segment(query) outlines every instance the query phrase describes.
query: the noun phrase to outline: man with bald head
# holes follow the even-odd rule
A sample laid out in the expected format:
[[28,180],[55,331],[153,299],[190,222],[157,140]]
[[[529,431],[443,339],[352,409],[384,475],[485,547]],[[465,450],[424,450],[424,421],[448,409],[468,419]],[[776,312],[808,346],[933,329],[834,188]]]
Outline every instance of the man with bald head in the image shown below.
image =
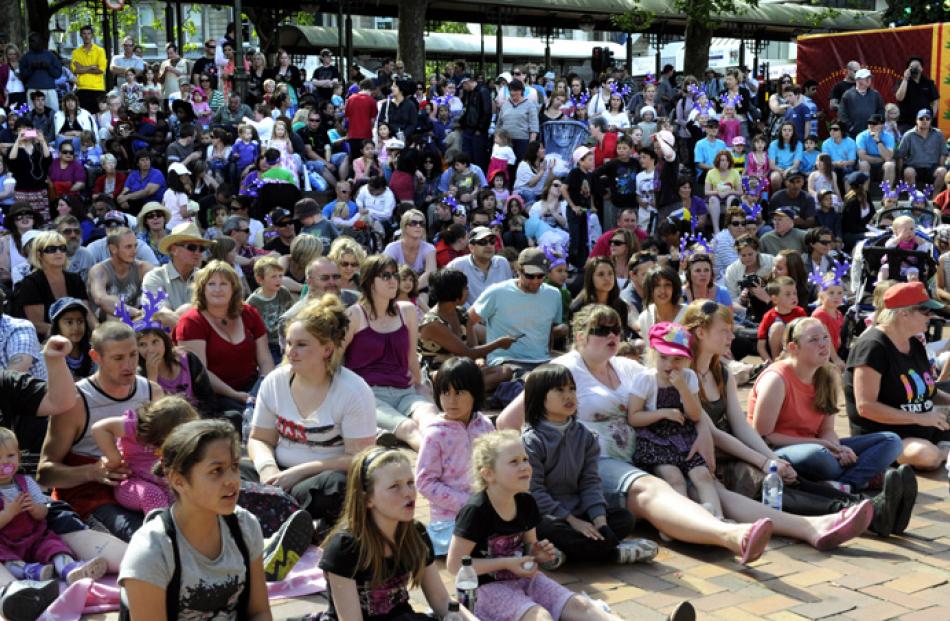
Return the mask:
[[341,298],[342,303],[346,307],[356,303],[359,296],[354,290],[340,290],[341,275],[335,262],[325,256],[321,256],[313,260],[306,268],[306,283],[308,287],[308,294],[283,313],[278,322],[278,329],[281,347],[283,351],[285,329],[290,320],[307,305],[327,294],[333,294]]
[[841,100],[845,92],[854,87],[856,83],[855,74],[861,67],[860,62],[852,60],[848,62],[845,68],[845,77],[842,81],[837,83],[832,89],[829,104],[832,111],[837,111]]

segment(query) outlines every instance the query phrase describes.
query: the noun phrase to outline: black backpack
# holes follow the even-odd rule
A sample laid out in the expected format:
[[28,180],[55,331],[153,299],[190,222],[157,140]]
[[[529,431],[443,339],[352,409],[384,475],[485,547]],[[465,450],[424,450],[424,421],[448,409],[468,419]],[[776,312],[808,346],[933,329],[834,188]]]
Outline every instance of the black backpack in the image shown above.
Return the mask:
[[[154,512],[147,516],[146,521],[152,519],[157,516],[161,518],[166,534],[171,542],[174,558],[174,564],[173,573],[166,589],[166,616],[169,621],[177,621],[181,574],[181,565],[179,552],[177,544],[177,534],[169,508]],[[237,607],[237,617],[239,621],[245,621],[249,619],[248,609],[249,603],[251,571],[249,553],[241,532],[236,513],[223,516],[231,536],[237,544],[245,565],[246,577],[245,585],[240,594]],[[119,621],[131,621],[131,616],[127,606],[125,592],[123,588],[120,598]]]

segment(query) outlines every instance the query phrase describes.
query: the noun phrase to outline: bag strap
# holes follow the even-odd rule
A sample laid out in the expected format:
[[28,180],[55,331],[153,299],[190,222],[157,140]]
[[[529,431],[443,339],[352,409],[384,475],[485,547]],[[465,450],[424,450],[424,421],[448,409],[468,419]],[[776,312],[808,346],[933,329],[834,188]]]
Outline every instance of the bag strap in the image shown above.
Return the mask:
[[177,620],[180,589],[181,573],[181,566],[179,549],[177,543],[177,533],[171,513],[171,507],[160,510],[159,515],[162,521],[166,534],[170,541],[173,553],[174,564],[173,569],[172,576],[166,588],[165,601],[166,599],[166,616],[169,621]]
[[236,512],[223,516],[232,537],[237,545],[243,559],[245,567],[245,584],[239,596],[237,611],[238,621],[246,621],[249,617],[249,601],[251,586],[251,570],[249,552],[243,537]]

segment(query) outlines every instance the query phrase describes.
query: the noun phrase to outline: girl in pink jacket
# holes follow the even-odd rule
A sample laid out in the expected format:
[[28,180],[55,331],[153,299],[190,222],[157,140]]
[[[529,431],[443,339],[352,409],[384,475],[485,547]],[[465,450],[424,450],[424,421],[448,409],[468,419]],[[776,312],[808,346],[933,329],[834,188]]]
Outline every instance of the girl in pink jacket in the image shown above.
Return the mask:
[[[436,403],[442,412],[439,420],[426,427],[416,466],[416,482],[418,491],[430,501],[431,523],[454,522],[457,513],[470,497],[472,444],[476,438],[494,430],[492,423],[478,411],[483,407],[485,396],[484,382],[481,371],[470,358],[452,357],[441,365],[435,379],[433,390]],[[452,528],[448,526],[446,543],[451,536]]]

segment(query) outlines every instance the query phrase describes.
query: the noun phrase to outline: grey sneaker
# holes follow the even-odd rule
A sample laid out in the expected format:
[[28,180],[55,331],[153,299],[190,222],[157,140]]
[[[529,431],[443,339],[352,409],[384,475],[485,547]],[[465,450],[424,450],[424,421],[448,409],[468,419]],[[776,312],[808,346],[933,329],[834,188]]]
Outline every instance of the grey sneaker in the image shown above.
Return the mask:
[[617,562],[624,564],[629,564],[646,561],[650,561],[656,557],[658,553],[658,546],[654,541],[647,539],[629,539],[620,542],[617,547]]
[[41,582],[26,580],[19,580],[6,585],[0,592],[0,616],[9,621],[34,621],[59,597],[59,585],[57,581],[51,580]]
[[264,555],[264,568],[266,581],[275,582],[283,580],[299,560],[311,543],[314,531],[312,518],[307,511],[300,510],[291,515],[265,544]]

